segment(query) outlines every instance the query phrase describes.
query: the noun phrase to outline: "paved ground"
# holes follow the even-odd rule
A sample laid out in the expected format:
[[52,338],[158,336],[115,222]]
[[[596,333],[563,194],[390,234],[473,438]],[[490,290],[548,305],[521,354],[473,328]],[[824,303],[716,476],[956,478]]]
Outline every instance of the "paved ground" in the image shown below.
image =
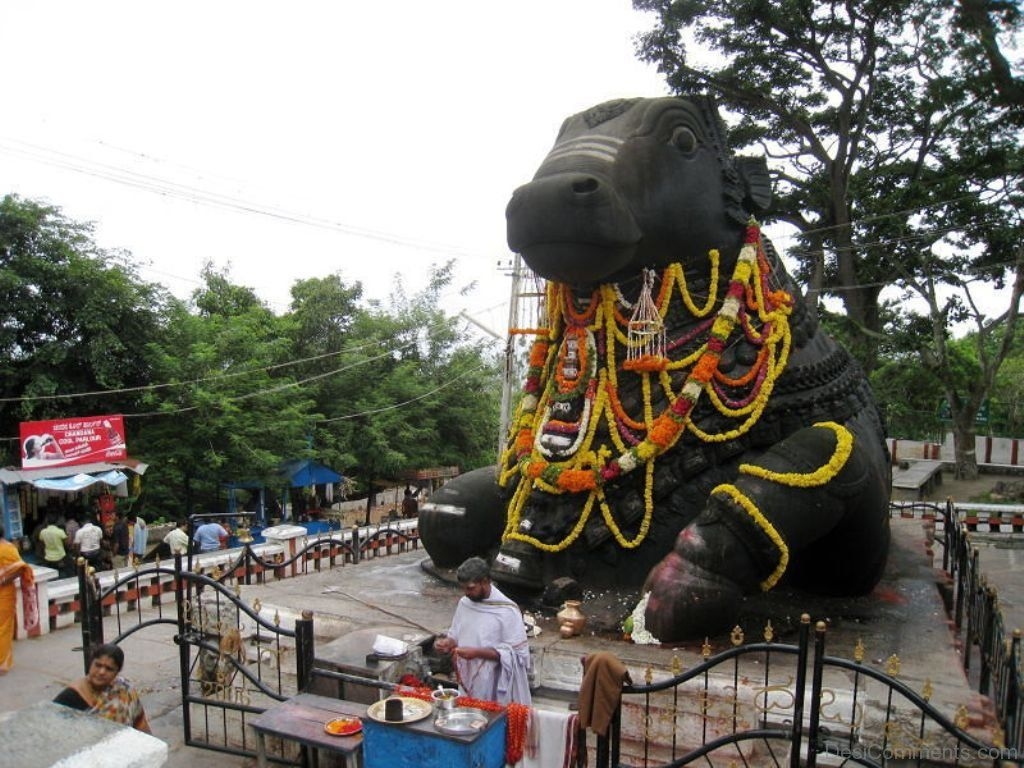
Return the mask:
[[[252,762],[224,756],[205,750],[184,746],[178,663],[178,647],[172,642],[173,628],[156,627],[137,633],[122,644],[127,658],[123,674],[139,687],[156,736],[168,742],[170,755],[167,765],[173,768],[213,768],[217,766],[249,766]],[[0,678],[0,710],[7,711],[21,708],[53,698],[67,683],[83,674],[84,670],[80,648],[81,636],[77,626],[40,637],[17,642],[15,648],[15,666],[8,674]]]
[[[1007,632],[1017,628],[1024,630],[1024,534],[1000,533],[971,533],[971,546],[978,550],[981,567],[989,583],[996,588]],[[1022,482],[1020,476],[1004,476],[984,473],[974,480],[955,480],[947,471],[941,484],[926,499],[931,501],[942,502],[949,498],[959,502],[971,502],[984,499],[1000,481]]]
[[[932,702],[949,712],[963,702],[973,709],[978,706],[959,667],[959,660],[935,586],[936,579],[920,520],[894,520],[894,545],[884,582],[869,597],[840,601],[815,600],[781,590],[766,601],[753,601],[742,606],[750,636],[759,635],[764,620],[771,619],[779,640],[791,641],[802,612],[829,622],[828,653],[848,657],[859,639],[867,648],[866,662],[881,666],[891,653],[903,660],[901,678],[915,689],[941,672]],[[420,566],[426,554],[421,550],[311,575],[243,588],[242,596],[278,610],[286,626],[300,609],[313,610],[318,644],[354,629],[372,626],[401,626],[438,632],[446,626],[457,595],[454,588],[429,576]],[[183,745],[177,646],[172,643],[172,628],[151,628],[126,639],[126,675],[140,687],[156,734],[170,744],[170,768],[204,768],[215,766],[250,766],[252,762]],[[589,630],[579,638],[561,639],[550,611],[539,616],[543,633],[531,643],[546,686],[569,688],[578,680],[580,656],[598,649],[612,650],[632,668],[669,669],[673,656],[681,656],[685,667],[699,660],[699,643],[670,648],[632,645],[608,632]],[[0,680],[0,711],[16,709],[52,698],[67,682],[83,673],[78,626],[15,644],[15,668]],[[992,547],[998,558],[991,561],[998,572],[998,588],[1008,595],[1024,587],[1024,553]],[[942,498],[967,492],[948,480],[938,489]],[[711,638],[716,651],[728,646],[728,637]],[[987,489],[995,480],[982,480]]]

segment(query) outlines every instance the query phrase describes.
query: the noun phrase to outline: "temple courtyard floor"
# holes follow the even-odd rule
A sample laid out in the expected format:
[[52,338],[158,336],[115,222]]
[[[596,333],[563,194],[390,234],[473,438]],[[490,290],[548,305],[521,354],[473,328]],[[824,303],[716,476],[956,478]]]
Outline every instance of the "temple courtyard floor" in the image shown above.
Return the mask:
[[[745,600],[738,611],[748,641],[759,641],[769,620],[777,642],[794,642],[801,614],[827,623],[827,654],[851,658],[858,642],[865,648],[865,663],[882,669],[893,654],[901,660],[900,678],[917,691],[928,681],[935,687],[931,703],[950,714],[962,704],[975,714],[986,709],[963,673],[958,645],[941,598],[941,549],[920,519],[892,519],[893,540],[885,578],[869,596],[851,599],[817,598],[780,589],[768,595]],[[242,587],[242,597],[250,602],[258,598],[266,611],[276,612],[286,627],[303,611],[312,611],[317,647],[352,631],[376,628],[390,634],[417,630],[444,631],[459,593],[456,586],[431,575],[423,568],[427,555],[422,549],[310,574]],[[700,662],[703,640],[672,646],[643,646],[629,643],[610,625],[624,609],[622,599],[603,595],[584,600],[583,609],[594,617],[580,637],[561,638],[554,615],[557,607],[536,611],[541,634],[531,640],[538,675],[540,702],[548,698],[565,707],[581,677],[580,657],[599,650],[612,651],[626,663],[638,683],[649,666],[664,677],[677,658],[686,669]],[[173,641],[173,626],[144,629],[125,640],[125,675],[140,689],[156,735],[169,743],[171,768],[253,765],[253,761],[184,745],[178,648]],[[78,625],[15,644],[15,668],[0,679],[0,712],[18,709],[51,699],[70,681],[82,674],[81,635]],[[1024,626],[1024,606],[1014,606],[1012,596],[1024,594],[1024,547],[1024,535],[1008,535],[996,542],[981,536],[982,568],[1000,593],[1008,627]],[[713,653],[730,647],[729,633],[709,638]],[[112,637],[117,629],[108,624],[105,636]],[[954,490],[949,484],[938,489],[948,495]]]

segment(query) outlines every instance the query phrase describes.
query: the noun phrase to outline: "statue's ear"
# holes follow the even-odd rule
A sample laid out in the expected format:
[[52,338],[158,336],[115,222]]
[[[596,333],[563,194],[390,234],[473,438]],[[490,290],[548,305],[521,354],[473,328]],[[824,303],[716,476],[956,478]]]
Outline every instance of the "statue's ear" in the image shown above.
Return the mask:
[[738,171],[743,181],[745,194],[743,203],[749,208],[751,213],[758,213],[766,211],[771,203],[772,195],[771,181],[766,162],[763,157],[736,157]]

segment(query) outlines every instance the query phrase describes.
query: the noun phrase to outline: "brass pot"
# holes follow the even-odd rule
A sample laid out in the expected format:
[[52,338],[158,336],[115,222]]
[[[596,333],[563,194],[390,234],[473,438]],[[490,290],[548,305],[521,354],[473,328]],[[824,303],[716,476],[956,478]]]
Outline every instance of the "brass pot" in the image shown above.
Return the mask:
[[564,637],[570,637],[580,634],[585,626],[587,618],[580,608],[582,601],[574,600],[569,600],[564,603],[563,607],[556,615],[560,628],[560,634]]

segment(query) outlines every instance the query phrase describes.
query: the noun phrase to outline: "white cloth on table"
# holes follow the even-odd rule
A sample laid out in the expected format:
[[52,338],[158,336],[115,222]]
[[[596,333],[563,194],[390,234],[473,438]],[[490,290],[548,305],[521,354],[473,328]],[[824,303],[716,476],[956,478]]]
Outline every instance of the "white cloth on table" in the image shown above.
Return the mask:
[[528,676],[530,661],[529,645],[521,612],[517,604],[504,595],[496,586],[492,585],[490,595],[486,600],[474,601],[463,595],[457,605],[448,634],[455,640],[458,646],[495,648],[500,656],[498,663],[484,659],[455,658],[459,681],[468,695],[474,698],[506,704],[512,701],[528,705],[532,702]]
[[373,653],[383,656],[399,656],[405,654],[408,650],[407,644],[401,640],[387,636],[378,634],[372,646]]

